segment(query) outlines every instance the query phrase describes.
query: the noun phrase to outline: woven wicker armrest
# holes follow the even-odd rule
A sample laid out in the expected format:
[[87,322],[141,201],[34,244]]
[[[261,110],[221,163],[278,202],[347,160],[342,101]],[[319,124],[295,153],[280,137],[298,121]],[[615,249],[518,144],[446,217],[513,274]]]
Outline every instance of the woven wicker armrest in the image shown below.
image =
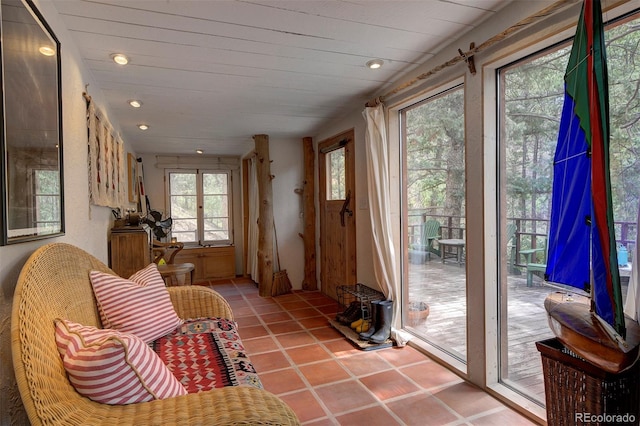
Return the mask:
[[248,387],[225,387],[223,388],[167,399],[128,405],[105,405],[81,398],[73,404],[66,403],[58,407],[55,413],[47,413],[49,421],[56,425],[137,426],[156,425],[160,426],[173,425],[300,425],[294,412],[276,396],[264,390]]
[[210,317],[219,317],[233,320],[234,319],[232,310],[228,303],[220,294],[213,290],[205,287],[195,286],[182,286],[178,287],[168,287],[169,293],[173,304],[179,317],[184,319]]

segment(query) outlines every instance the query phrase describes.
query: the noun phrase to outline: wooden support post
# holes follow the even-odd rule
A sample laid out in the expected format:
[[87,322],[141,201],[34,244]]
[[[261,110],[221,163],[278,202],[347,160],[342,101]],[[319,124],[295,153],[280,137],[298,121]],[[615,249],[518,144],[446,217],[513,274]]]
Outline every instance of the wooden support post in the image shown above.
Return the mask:
[[272,178],[270,170],[269,143],[269,139],[268,135],[254,135],[255,148],[258,160],[256,169],[257,173],[259,201],[260,199],[258,226],[258,254],[257,252],[258,263],[259,295],[262,297],[270,297],[272,294],[273,280],[273,244],[273,236],[274,222],[273,209]]
[[303,234],[304,248],[304,279],[302,285],[303,290],[317,290],[316,263],[316,250],[315,225],[316,220],[314,200],[314,169],[315,159],[313,147],[313,142],[311,137],[303,137],[304,167],[303,206],[304,224],[304,230]]

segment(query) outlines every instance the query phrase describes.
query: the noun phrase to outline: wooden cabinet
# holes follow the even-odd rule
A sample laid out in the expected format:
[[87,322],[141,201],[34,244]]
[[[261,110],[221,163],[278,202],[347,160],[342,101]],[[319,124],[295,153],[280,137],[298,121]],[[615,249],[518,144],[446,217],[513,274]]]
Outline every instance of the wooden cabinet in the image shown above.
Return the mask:
[[195,266],[195,276],[194,280],[196,283],[201,280],[234,278],[236,276],[235,269],[235,246],[216,246],[214,247],[196,247],[192,248],[186,247],[176,255],[174,263],[193,263]]
[[111,229],[109,249],[109,265],[112,270],[122,277],[127,278],[139,270],[147,266],[151,261],[151,253],[149,243],[149,236],[143,228],[139,227],[120,227]]

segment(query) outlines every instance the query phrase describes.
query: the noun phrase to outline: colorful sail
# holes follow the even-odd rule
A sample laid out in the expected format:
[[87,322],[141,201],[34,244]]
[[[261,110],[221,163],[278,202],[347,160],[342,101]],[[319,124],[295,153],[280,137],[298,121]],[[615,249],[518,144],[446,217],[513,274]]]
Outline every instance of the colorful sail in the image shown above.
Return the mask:
[[565,97],[554,163],[554,177],[546,278],[550,281],[590,290],[596,313],[624,337],[625,327],[617,257],[609,169],[609,124],[608,79],[601,7],[599,0],[585,0],[583,6],[565,75]]

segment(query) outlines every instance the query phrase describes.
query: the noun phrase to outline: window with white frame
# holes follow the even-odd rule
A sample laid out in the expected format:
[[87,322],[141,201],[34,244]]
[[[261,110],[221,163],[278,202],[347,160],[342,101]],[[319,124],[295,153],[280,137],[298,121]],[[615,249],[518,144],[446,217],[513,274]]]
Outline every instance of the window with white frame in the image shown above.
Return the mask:
[[169,214],[173,221],[171,232],[171,236],[187,244],[214,245],[233,244],[233,233],[231,216],[232,184],[231,172],[224,170],[210,170],[195,169],[191,170],[166,170],[167,195]]
[[401,191],[403,195],[406,253],[403,281],[404,288],[403,305],[407,312],[405,325],[419,338],[439,348],[464,364],[467,359],[467,280],[465,264],[466,253],[465,132],[464,85],[458,80],[437,89],[420,100],[400,109],[399,113],[402,153],[402,168]]
[[44,231],[53,232],[60,229],[60,220],[61,216],[60,209],[61,202],[60,197],[58,170],[40,169],[33,169],[33,196],[35,208],[31,210],[34,212],[33,222],[40,233]]

